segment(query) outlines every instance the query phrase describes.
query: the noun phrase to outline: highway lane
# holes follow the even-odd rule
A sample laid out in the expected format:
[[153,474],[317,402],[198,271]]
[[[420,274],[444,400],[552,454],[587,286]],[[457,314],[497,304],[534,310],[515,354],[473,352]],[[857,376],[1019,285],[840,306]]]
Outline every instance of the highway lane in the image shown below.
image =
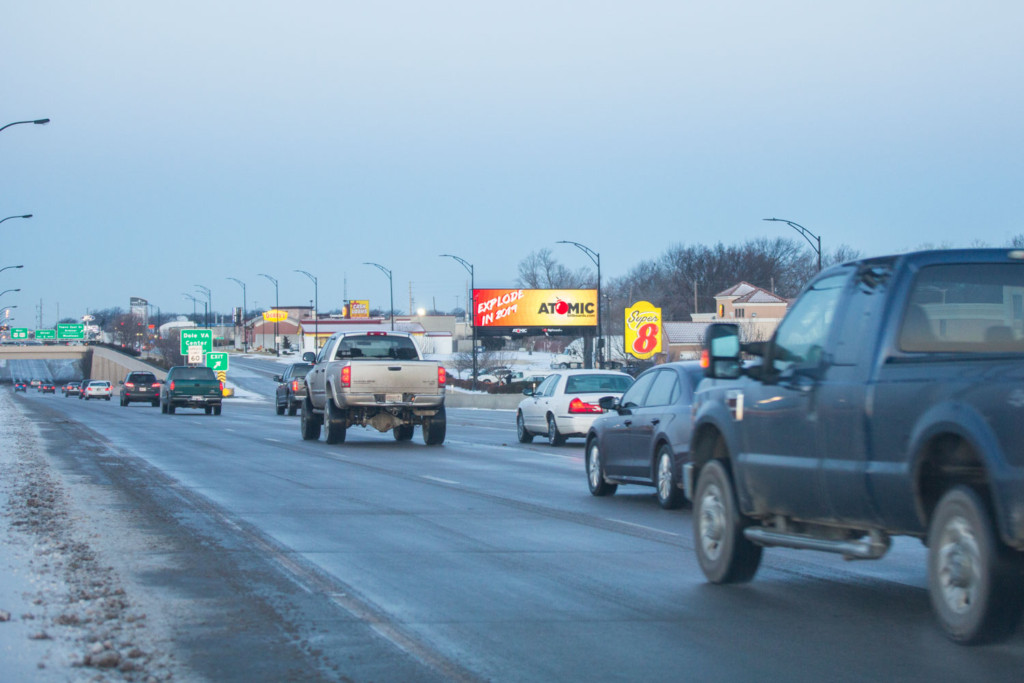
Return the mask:
[[[145,471],[153,498],[190,523],[185,530],[232,551],[247,547],[265,564],[257,576],[277,573],[316,599],[274,594],[281,583],[265,577],[247,590],[275,608],[269,619],[290,619],[298,654],[312,652],[356,680],[382,679],[379,656],[386,656],[385,679],[596,680],[707,676],[722,680],[862,680],[882,677],[908,680],[1015,679],[1024,660],[1024,637],[989,648],[961,648],[947,642],[932,622],[925,590],[924,551],[919,542],[899,538],[893,553],[879,562],[849,563],[830,555],[770,549],[754,583],[737,587],[712,587],[705,582],[693,555],[689,512],[658,509],[652,489],[622,486],[614,497],[598,500],[587,493],[579,439],[559,448],[517,444],[511,411],[451,410],[447,442],[441,447],[425,447],[418,432],[412,442],[396,444],[390,435],[354,427],[342,446],[300,441],[297,417],[276,417],[268,396],[274,364],[233,361],[231,377],[247,398],[227,402],[220,418],[185,409],[170,417],[151,407],[31,395],[20,397],[37,408],[41,421],[56,416],[96,431],[96,441],[78,455],[72,447],[64,455],[69,470]],[[352,630],[353,622],[372,630],[341,639],[330,634]],[[351,651],[353,641],[363,643],[362,656]]]

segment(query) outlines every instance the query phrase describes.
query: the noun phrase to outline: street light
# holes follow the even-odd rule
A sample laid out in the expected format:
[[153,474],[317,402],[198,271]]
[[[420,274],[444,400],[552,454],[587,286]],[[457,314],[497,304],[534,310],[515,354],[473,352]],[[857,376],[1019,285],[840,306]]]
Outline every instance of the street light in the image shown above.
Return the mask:
[[23,268],[23,265],[11,265],[13,266],[8,266],[1,268],[0,267],[0,272],[3,272],[4,270],[11,269],[18,269]]
[[764,221],[772,221],[785,223],[799,232],[808,242],[816,252],[817,258],[818,271],[822,271],[822,263],[821,240],[820,236],[815,235],[802,226],[794,222],[785,219],[771,218],[765,218]]
[[280,358],[280,351],[278,338],[279,334],[277,314],[279,304],[278,291],[279,293],[278,284],[278,280],[269,275],[260,273],[259,275],[268,279],[274,284],[275,290],[275,314],[274,327],[275,349],[276,355]]
[[303,270],[296,269],[294,271],[305,275],[313,282],[314,286],[315,299],[314,300],[314,311],[313,309],[315,331],[314,334],[314,351],[318,350],[318,307],[318,282],[317,278],[308,272]]
[[21,292],[20,288],[16,288],[18,289],[10,289],[4,290],[0,292],[0,296],[1,296],[6,293],[11,292]]
[[[200,300],[192,295],[187,293],[183,293],[184,297],[193,301],[193,318],[197,317],[196,316],[196,305]],[[205,301],[204,304],[205,306]]]
[[11,216],[1,219],[0,218],[0,223],[1,223],[14,218],[20,218],[25,219],[32,218],[33,214],[28,214],[24,215],[17,215]]
[[245,326],[246,306],[246,286],[244,282],[239,279],[233,277],[229,277],[226,279],[233,280],[241,286],[243,293],[243,302],[241,322],[242,322],[243,342],[243,352],[248,353],[247,342],[247,331]]
[[[212,313],[212,302],[211,291],[210,289],[200,285],[194,285],[195,288],[202,290],[206,294],[208,306],[207,311],[208,313]],[[204,313],[204,326],[208,328],[210,327],[208,317],[206,313]]]
[[476,391],[477,375],[478,371],[477,362],[477,333],[475,321],[475,289],[474,266],[461,257],[449,254],[441,254],[440,257],[448,257],[454,259],[464,267],[471,275],[471,299],[469,316],[469,320],[472,330],[472,361],[473,365],[472,370],[472,390]]
[[599,341],[598,347],[598,367],[603,369],[604,365],[604,340],[602,330],[602,321],[600,299],[601,301],[601,281],[600,254],[588,247],[580,243],[572,241],[558,241],[557,243],[571,244],[577,247],[585,253],[595,263],[597,270],[597,329]]
[[379,264],[370,262],[365,262],[362,264],[374,266],[386,274],[389,280],[389,287],[391,294],[391,309],[390,313],[391,321],[391,329],[394,330],[394,314],[393,291],[392,271]]
[[0,127],[0,131],[12,126],[22,124],[29,124],[44,125],[50,122],[49,117],[44,119],[29,120],[23,121],[18,121],[7,124],[2,127]]

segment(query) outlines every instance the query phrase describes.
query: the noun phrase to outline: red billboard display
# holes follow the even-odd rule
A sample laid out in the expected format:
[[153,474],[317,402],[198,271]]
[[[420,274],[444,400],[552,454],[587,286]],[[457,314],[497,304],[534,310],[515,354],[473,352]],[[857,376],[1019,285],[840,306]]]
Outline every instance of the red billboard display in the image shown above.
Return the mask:
[[597,327],[597,289],[476,289],[473,293],[473,323],[479,334],[524,335],[574,333],[585,327]]

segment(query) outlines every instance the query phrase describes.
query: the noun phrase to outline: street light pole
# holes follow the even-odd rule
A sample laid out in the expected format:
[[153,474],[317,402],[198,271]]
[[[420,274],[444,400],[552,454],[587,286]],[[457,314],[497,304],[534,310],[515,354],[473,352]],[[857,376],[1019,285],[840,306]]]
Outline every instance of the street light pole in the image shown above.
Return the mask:
[[8,289],[1,291],[0,292],[0,296],[9,292],[21,292],[20,288],[16,288],[18,289]]
[[243,304],[241,322],[242,322],[243,342],[243,352],[248,353],[247,342],[247,333],[245,324],[246,310],[246,286],[244,282],[239,279],[232,277],[228,277],[227,279],[232,280],[239,284],[242,288],[243,294]]
[[19,215],[9,216],[0,220],[0,224],[6,221],[14,218],[18,218],[27,219],[32,218],[33,214],[28,214],[24,215]]
[[314,353],[318,350],[319,346],[318,325],[318,279],[307,271],[297,269],[293,272],[297,272],[305,275],[313,282],[315,295],[314,302],[314,311],[313,309],[315,331],[314,334]]
[[768,221],[781,222],[785,223],[799,232],[808,242],[816,252],[817,256],[817,264],[819,273],[822,269],[822,261],[821,240],[820,236],[815,235],[804,227],[794,222],[785,219],[771,218],[766,218],[762,220]]
[[278,280],[269,275],[260,273],[259,275],[266,278],[274,284],[275,290],[275,317],[274,326],[275,348],[276,355],[280,358],[279,331],[278,322],[276,313],[279,309],[279,299],[278,295],[279,291],[278,286]]
[[8,269],[18,269],[23,268],[23,265],[11,265],[13,266],[8,266],[1,268],[0,267],[0,272],[1,272]]
[[598,350],[598,368],[604,368],[604,341],[602,329],[602,321],[600,299],[601,301],[601,277],[600,254],[588,247],[580,243],[572,241],[558,241],[557,243],[571,244],[577,247],[585,253],[595,263],[597,270],[597,329],[599,341]]
[[379,264],[370,262],[364,262],[364,265],[370,265],[376,267],[387,275],[389,281],[390,297],[390,302],[391,308],[390,312],[391,324],[391,329],[394,330],[394,314],[393,291],[392,271]]
[[[208,306],[207,311],[212,314],[212,302],[211,291],[210,289],[200,285],[193,285],[198,289],[202,290],[206,294]],[[204,314],[204,326],[208,328],[210,327],[209,323],[208,316]]]
[[448,257],[454,259],[464,267],[468,271],[471,276],[471,299],[468,320],[470,323],[472,331],[472,381],[471,388],[475,391],[477,387],[477,376],[478,372],[477,361],[477,331],[475,323],[475,287],[474,266],[464,259],[455,255],[447,254],[441,254],[440,257]]
[[44,125],[50,122],[49,117],[44,119],[29,120],[23,121],[18,121],[10,123],[0,127],[0,131],[15,125],[24,124],[29,124]]
[[196,305],[199,301],[197,298],[187,293],[183,293],[184,297],[193,301],[193,320],[196,316]]

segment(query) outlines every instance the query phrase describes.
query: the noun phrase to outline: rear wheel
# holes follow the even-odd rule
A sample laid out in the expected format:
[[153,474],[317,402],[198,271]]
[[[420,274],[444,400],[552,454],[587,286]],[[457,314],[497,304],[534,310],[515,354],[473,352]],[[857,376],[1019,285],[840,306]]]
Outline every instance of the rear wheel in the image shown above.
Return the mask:
[[549,414],[547,418],[548,428],[547,439],[550,446],[561,446],[565,441],[565,437],[559,432],[554,416]]
[[598,441],[595,437],[588,442],[586,450],[585,463],[589,490],[593,496],[607,496],[616,493],[618,485],[607,482],[605,478],[603,462]]
[[275,402],[275,410],[277,415],[279,416],[284,415],[285,410],[285,406],[283,404]]
[[290,416],[295,416],[298,409],[298,405],[293,401],[289,400],[288,402],[287,413]]
[[393,436],[396,441],[407,441],[411,440],[414,434],[414,425],[401,425],[393,429]]
[[326,414],[324,418],[324,423],[325,439],[328,444],[334,444],[343,443],[346,437],[347,427],[346,423],[347,415],[341,410],[336,407],[332,399],[328,396],[326,403]]
[[159,405],[160,405],[161,413],[163,414],[167,414],[168,412],[167,408],[167,404],[161,401]]
[[443,405],[435,415],[423,418],[422,429],[424,443],[427,445],[439,445],[443,443],[446,435],[446,411]]
[[120,406],[125,408],[128,404],[128,402],[124,396],[121,396],[120,401]]
[[995,532],[995,525],[984,502],[976,492],[965,486],[956,486],[941,498],[929,528],[928,543],[929,550],[928,565],[930,598],[938,620],[949,638],[965,644],[981,643],[998,639],[1011,633],[1020,618],[1024,588],[1021,584],[1022,555],[1002,545]]
[[174,414],[176,409],[174,405],[171,401],[168,401],[167,407],[167,411],[168,413],[173,415]]
[[321,430],[321,417],[313,413],[310,399],[307,397],[303,400],[300,424],[301,435],[303,440],[315,440],[319,439]]
[[220,416],[221,414],[221,405],[217,405],[213,407],[213,415],[216,416]]
[[742,533],[746,523],[739,511],[729,472],[720,460],[712,460],[701,469],[694,501],[692,514],[696,552],[702,569],[708,580],[718,584],[747,582],[753,578],[759,566],[763,549],[746,539]]
[[527,430],[522,412],[521,411],[517,413],[517,435],[519,443],[530,443],[533,441],[534,435]]
[[212,414],[212,406],[205,406],[204,408],[204,412],[207,416]]
[[160,405],[160,403],[158,399],[156,399],[152,401],[151,402],[152,407],[156,407]]
[[663,444],[658,451],[656,465],[656,482],[658,502],[663,509],[676,509],[682,505],[684,498],[682,490],[678,486],[678,482],[675,474],[674,459],[671,449],[667,444]]

